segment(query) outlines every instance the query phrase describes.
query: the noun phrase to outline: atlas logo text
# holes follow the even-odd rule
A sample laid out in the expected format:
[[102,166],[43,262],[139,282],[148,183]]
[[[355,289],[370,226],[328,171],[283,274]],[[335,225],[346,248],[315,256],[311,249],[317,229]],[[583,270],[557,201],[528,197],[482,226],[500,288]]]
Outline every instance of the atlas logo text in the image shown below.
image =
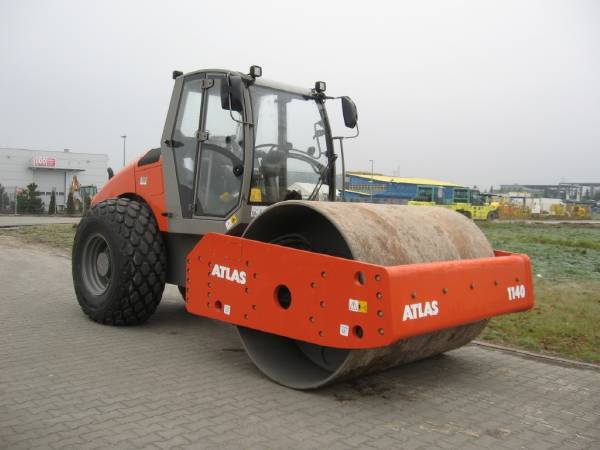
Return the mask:
[[405,305],[403,316],[403,321],[412,320],[426,317],[431,316],[435,316],[439,314],[439,310],[438,303],[436,300],[421,303],[409,304]]
[[242,285],[246,285],[246,272],[242,271],[238,271],[237,269],[232,269],[226,266],[214,264],[213,268],[211,272],[211,276],[213,276],[230,281],[235,282]]

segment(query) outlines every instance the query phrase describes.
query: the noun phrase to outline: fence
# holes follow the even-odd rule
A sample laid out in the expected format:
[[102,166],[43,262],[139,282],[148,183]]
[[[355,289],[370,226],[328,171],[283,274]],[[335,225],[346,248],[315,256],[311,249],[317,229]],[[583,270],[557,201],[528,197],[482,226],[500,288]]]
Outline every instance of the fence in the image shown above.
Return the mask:
[[[35,202],[29,201],[26,187],[5,186],[0,183],[0,214],[48,214],[48,210],[51,203],[51,198],[52,192],[37,191],[39,195]],[[62,215],[67,213],[67,202],[63,192],[55,192],[55,207],[54,214]],[[85,212],[86,205],[85,201],[81,195],[75,195],[73,204],[74,210],[73,214],[80,215]]]
[[16,213],[16,204],[17,188],[13,186],[12,187],[0,185],[0,213],[7,214],[12,214]]

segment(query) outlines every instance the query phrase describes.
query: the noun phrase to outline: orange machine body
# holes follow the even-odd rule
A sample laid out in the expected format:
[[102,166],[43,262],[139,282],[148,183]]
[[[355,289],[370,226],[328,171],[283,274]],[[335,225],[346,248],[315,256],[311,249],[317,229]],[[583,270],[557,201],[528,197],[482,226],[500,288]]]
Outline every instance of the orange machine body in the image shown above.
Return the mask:
[[187,310],[191,313],[270,333],[325,346],[350,349],[382,347],[403,339],[441,329],[478,321],[502,314],[533,308],[533,289],[530,261],[526,255],[496,251],[495,257],[386,267],[219,234],[207,234],[188,255],[186,268],[187,296]]
[[165,201],[163,175],[163,157],[161,156],[158,161],[140,166],[139,163],[140,158],[135,159],[111,178],[92,200],[92,205],[105,200],[112,198],[133,196],[142,198],[150,207],[157,221],[160,231],[164,232],[168,231],[168,221],[164,214],[165,210]]
[[[527,310],[533,307],[533,287],[530,262],[528,256],[497,251],[495,257],[392,266],[381,266],[210,232],[201,238],[186,258],[186,307],[190,313],[274,334],[329,347],[353,349],[383,347],[400,340],[438,330],[478,321],[502,314]],[[93,199],[92,204],[114,197],[139,197],[149,205],[162,232],[168,232],[161,156],[156,162],[140,165],[137,159],[117,173]]]

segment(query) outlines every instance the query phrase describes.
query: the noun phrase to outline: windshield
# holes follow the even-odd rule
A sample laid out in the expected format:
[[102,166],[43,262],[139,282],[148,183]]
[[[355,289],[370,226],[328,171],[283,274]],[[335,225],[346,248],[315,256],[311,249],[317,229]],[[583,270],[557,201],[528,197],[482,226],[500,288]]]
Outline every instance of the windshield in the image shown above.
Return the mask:
[[255,125],[255,147],[250,199],[250,203],[271,203],[291,199],[326,199],[329,191],[327,175],[327,146],[322,108],[314,98],[254,85],[250,89]]
[[454,192],[454,202],[457,203],[468,203],[469,201],[469,194],[468,190],[464,189],[455,189]]
[[476,205],[483,205],[484,202],[482,197],[479,191],[475,190],[471,191],[471,203],[472,203]]

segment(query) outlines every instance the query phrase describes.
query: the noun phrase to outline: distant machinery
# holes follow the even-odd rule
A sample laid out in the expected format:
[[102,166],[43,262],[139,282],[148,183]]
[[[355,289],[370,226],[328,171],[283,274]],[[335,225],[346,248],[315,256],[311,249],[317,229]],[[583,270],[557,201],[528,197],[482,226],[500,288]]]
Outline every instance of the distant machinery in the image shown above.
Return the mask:
[[498,211],[499,203],[493,200],[491,196],[481,194],[479,190],[463,187],[422,186],[418,186],[417,194],[413,200],[409,201],[409,205],[424,206],[439,206],[456,211],[474,220],[493,220],[499,218]]
[[405,204],[414,199],[419,195],[419,187],[428,186],[439,188],[463,188],[463,186],[449,182],[423,178],[400,177],[358,172],[347,172],[344,187],[344,196],[346,201],[368,202],[372,201],[376,203],[394,203]]

